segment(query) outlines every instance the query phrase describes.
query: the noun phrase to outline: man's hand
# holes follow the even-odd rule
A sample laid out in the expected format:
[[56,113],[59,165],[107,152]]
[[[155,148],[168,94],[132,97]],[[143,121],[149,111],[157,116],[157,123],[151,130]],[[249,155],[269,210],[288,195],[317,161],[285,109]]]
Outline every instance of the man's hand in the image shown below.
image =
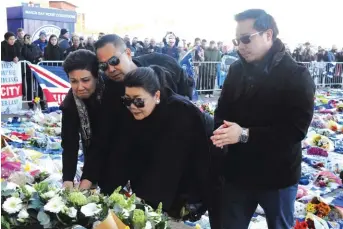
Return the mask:
[[213,132],[214,135],[210,138],[215,146],[220,147],[227,145],[235,144],[239,142],[239,139],[242,133],[242,127],[240,127],[237,123],[227,122],[229,121],[224,121],[223,125],[221,125],[218,129]]
[[18,57],[14,57],[13,62],[17,63],[19,61]]
[[79,186],[79,189],[82,190],[86,190],[91,188],[92,184],[92,182],[86,179],[82,180]]
[[64,181],[63,183],[63,187],[67,189],[73,189],[74,187],[74,183],[71,181]]

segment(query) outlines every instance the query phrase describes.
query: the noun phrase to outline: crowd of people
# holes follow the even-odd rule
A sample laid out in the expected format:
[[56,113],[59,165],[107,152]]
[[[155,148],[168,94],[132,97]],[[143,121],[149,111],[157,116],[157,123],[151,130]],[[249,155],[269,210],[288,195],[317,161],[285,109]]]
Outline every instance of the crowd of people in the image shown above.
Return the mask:
[[325,49],[320,46],[317,47],[311,46],[310,42],[306,42],[305,44],[301,45],[294,49],[292,56],[296,61],[303,62],[310,62],[314,61],[321,62],[343,62],[343,48],[339,51],[336,45],[333,45],[331,49]]

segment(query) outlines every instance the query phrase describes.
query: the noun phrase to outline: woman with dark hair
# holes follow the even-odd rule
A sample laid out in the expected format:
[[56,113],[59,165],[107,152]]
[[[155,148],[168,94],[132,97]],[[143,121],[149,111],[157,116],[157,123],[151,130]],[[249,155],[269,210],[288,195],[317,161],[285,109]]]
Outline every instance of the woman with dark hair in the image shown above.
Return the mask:
[[62,61],[64,58],[63,50],[59,47],[58,43],[58,39],[56,35],[52,34],[49,38],[49,41],[47,46],[44,51],[44,60],[51,61]]
[[63,67],[69,78],[71,88],[61,106],[62,114],[62,125],[63,171],[63,176],[64,186],[69,188],[73,187],[74,176],[76,172],[78,157],[80,134],[81,134],[82,145],[84,156],[84,164],[90,163],[92,162],[87,160],[87,150],[90,144],[91,139],[98,121],[97,116],[104,90],[104,83],[101,77],[98,76],[98,64],[96,56],[93,52],[86,50],[79,50],[70,54],[64,62]]
[[184,217],[179,214],[184,206],[191,214],[186,216],[194,219],[204,213],[207,205],[207,194],[210,160],[209,145],[203,116],[198,108],[186,99],[174,93],[166,87],[164,70],[156,65],[148,67],[140,67],[128,73],[124,78],[125,94],[121,99],[127,110],[123,117],[116,117],[122,126],[120,135],[116,141],[120,143],[102,155],[95,156],[104,160],[100,162],[103,168],[98,175],[98,182],[101,189],[104,193],[109,194],[120,185],[125,185],[129,179],[133,192],[155,208],[162,201],[163,209],[171,216],[177,218]]
[[1,60],[4,61],[8,61],[8,62],[12,61],[16,63],[19,61],[20,57],[20,50],[19,46],[15,44],[15,37],[14,33],[10,32],[6,32],[4,36],[4,41],[1,42]]

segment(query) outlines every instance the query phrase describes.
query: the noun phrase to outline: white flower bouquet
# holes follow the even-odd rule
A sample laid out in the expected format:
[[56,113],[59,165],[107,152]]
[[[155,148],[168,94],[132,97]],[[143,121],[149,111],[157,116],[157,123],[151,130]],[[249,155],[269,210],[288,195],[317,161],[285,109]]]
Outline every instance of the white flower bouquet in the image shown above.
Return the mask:
[[96,192],[60,189],[53,186],[46,182],[40,182],[32,185],[26,184],[20,186],[14,183],[3,181],[1,184],[1,203],[2,207],[1,216],[1,224],[2,228],[10,229],[21,228],[30,228],[34,225],[37,226],[33,228],[74,228],[76,224],[80,228],[109,229],[117,228],[120,229],[127,229],[131,228],[138,229],[151,229],[149,228],[163,229],[167,228],[167,218],[162,212],[162,204],[155,210],[143,203],[133,195],[129,197],[120,193],[121,187],[116,190],[109,196],[105,196]]

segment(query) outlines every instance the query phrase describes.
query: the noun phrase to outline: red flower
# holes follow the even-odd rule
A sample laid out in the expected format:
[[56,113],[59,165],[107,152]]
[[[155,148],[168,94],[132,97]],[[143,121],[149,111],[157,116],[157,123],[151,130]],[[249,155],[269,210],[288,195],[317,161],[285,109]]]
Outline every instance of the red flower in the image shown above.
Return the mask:
[[307,222],[306,220],[308,227],[308,229],[315,229],[315,226],[313,220],[309,219],[307,219]]
[[307,222],[306,221],[302,222],[299,222],[297,219],[294,229],[307,229],[308,227]]

